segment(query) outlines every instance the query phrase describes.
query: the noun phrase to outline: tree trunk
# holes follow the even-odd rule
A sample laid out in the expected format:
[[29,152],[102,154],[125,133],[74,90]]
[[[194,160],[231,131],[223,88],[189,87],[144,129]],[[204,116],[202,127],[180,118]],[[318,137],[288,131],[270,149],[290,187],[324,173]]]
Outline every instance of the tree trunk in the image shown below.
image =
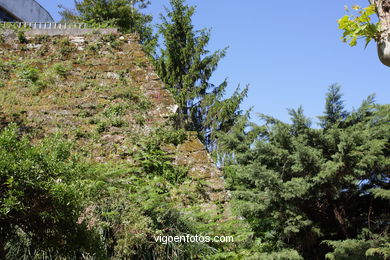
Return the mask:
[[341,231],[345,239],[349,238],[348,237],[348,232],[346,226],[346,224],[344,218],[345,213],[344,210],[339,211],[341,210],[339,208],[334,201],[330,200],[331,204],[333,210],[334,216],[338,223]]
[[377,44],[378,46],[378,54],[379,58],[384,65],[389,66],[390,66],[390,0],[370,0],[370,3],[375,5],[377,10],[378,17],[380,22],[381,30],[380,38]]

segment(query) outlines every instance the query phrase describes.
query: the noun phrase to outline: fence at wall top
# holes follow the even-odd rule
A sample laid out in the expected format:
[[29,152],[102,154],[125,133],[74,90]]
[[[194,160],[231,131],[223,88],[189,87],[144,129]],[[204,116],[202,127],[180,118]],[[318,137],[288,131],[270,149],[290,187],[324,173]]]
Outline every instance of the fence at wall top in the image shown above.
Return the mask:
[[54,29],[94,29],[107,28],[106,26],[98,25],[92,25],[84,23],[63,23],[41,22],[0,22],[0,28],[9,29],[17,28],[38,29],[49,29],[47,30]]

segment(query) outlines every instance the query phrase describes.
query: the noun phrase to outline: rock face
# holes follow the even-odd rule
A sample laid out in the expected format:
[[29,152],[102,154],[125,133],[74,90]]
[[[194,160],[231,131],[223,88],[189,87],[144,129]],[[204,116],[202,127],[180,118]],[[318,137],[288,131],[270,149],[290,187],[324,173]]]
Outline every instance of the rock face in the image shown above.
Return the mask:
[[167,150],[175,156],[175,164],[189,168],[189,174],[195,182],[203,182],[205,192],[202,207],[206,210],[217,212],[218,210],[218,205],[222,205],[225,210],[228,209],[228,203],[229,195],[226,191],[222,174],[213,161],[206,149],[197,136],[197,132],[188,132],[188,140],[182,144],[181,144],[176,147],[168,147]]
[[[136,35],[102,35],[92,34],[81,36],[40,36],[29,38],[27,44],[21,44],[15,39],[6,39],[5,43],[0,44],[0,79],[3,80],[0,93],[0,127],[6,121],[21,121],[26,129],[34,129],[36,136],[42,136],[58,131],[76,143],[78,148],[94,161],[103,163],[111,160],[132,161],[131,152],[137,145],[137,135],[146,136],[159,126],[166,125],[177,109],[177,104],[156,73],[153,66],[139,44]],[[204,193],[201,200],[202,208],[215,212],[226,211],[228,195],[224,188],[224,181],[221,173],[194,132],[189,132],[187,141],[176,146],[166,147],[166,151],[174,157],[174,163],[188,168],[194,190],[202,183]]]

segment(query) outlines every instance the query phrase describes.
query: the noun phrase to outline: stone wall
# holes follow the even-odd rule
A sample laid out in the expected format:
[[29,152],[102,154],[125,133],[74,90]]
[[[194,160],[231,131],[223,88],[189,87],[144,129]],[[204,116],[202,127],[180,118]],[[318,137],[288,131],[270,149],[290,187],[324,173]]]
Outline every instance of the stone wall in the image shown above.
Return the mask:
[[225,188],[225,183],[222,172],[218,168],[212,159],[205,147],[197,136],[197,132],[188,132],[188,140],[185,142],[173,148],[170,152],[175,155],[175,164],[188,167],[189,171],[189,175],[194,181],[194,186],[197,183],[203,183],[205,191],[202,206],[205,211],[211,211],[217,214],[218,208],[222,206],[225,212],[224,213],[229,216],[230,212],[228,202],[230,195]]
[[[78,29],[73,28],[71,29],[31,29],[25,32],[26,37],[32,37],[40,35],[57,36],[66,36],[70,37],[75,36],[81,36],[85,35],[94,34],[94,33],[103,35],[110,34],[117,34],[118,32],[119,31],[115,28],[97,29],[86,29],[88,28]],[[11,29],[3,29],[0,33],[3,37],[8,38],[16,38],[17,34],[15,30]]]
[[[66,36],[45,37],[31,37],[28,44],[22,44],[16,39],[9,39],[0,45],[0,61],[8,62],[13,59],[20,61],[19,57],[23,57],[24,64],[29,60],[29,65],[40,69],[43,73],[52,70],[54,65],[61,64],[70,69],[66,77],[54,76],[48,86],[37,93],[30,92],[29,87],[21,87],[14,74],[2,88],[3,97],[8,98],[2,100],[0,94],[0,117],[10,118],[17,114],[28,129],[34,129],[43,135],[59,130],[73,140],[81,152],[86,152],[93,161],[104,163],[110,161],[131,163],[133,160],[131,152],[141,148],[137,142],[137,135],[148,136],[154,129],[169,124],[169,120],[176,112],[178,107],[172,95],[165,87],[139,42],[138,35],[117,35],[116,43],[104,42],[104,36],[96,34],[89,34],[78,36]],[[180,186],[177,207],[186,208],[192,203],[191,198],[186,199],[183,194],[198,194],[198,201],[203,211],[215,215],[219,215],[226,219],[230,219],[229,194],[226,190],[222,173],[215,164],[195,132],[189,132],[186,142],[176,145],[169,145],[163,148],[172,158],[174,164],[187,168],[190,181]],[[124,105],[122,118],[124,125],[110,125],[100,132],[97,132],[97,120],[102,120],[105,112],[111,107],[120,104]],[[152,103],[150,108],[141,115],[131,100],[138,96],[125,93],[136,93],[137,89]],[[128,92],[130,86],[135,92]],[[69,45],[60,44],[68,41]]]
[[28,36],[43,35],[55,36],[59,35],[70,36],[76,36],[90,34],[95,32],[99,32],[101,34],[115,34],[119,32],[116,28],[96,29],[91,29],[87,28],[79,29],[71,28],[73,29],[32,29],[26,32],[27,37]]

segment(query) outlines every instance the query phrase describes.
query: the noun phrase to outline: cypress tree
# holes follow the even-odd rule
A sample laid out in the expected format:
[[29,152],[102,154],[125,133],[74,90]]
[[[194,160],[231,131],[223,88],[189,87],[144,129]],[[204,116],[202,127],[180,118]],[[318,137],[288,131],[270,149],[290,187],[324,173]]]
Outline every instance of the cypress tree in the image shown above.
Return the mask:
[[226,54],[226,48],[212,53],[206,49],[210,39],[210,30],[205,29],[201,30],[195,30],[191,20],[195,12],[195,7],[185,5],[185,0],[170,0],[171,9],[166,9],[167,15],[162,17],[163,21],[159,28],[160,32],[163,37],[163,48],[157,56],[156,63],[157,70],[160,76],[171,92],[174,96],[179,106],[176,122],[178,128],[186,128],[187,130],[198,131],[200,136],[210,149],[214,148],[217,131],[225,131],[229,130],[240,113],[239,106],[247,93],[247,88],[241,91],[237,89],[230,98],[224,99],[225,91],[228,85],[226,80],[218,85],[211,84],[210,80],[220,61]]

